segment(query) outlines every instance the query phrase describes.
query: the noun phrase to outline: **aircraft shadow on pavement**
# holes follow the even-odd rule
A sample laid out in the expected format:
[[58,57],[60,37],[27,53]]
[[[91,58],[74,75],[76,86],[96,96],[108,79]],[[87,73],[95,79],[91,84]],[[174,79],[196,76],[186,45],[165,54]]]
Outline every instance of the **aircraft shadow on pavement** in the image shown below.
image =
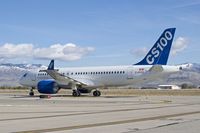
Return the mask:
[[[31,96],[27,95],[19,95],[21,94],[17,95],[18,94],[14,95],[10,98],[45,98],[58,97],[68,97],[77,98],[75,97],[74,96],[65,94],[66,95],[61,94],[63,95],[55,94],[57,95],[42,95],[44,94]],[[86,95],[82,95],[79,97],[92,97],[94,96]]]

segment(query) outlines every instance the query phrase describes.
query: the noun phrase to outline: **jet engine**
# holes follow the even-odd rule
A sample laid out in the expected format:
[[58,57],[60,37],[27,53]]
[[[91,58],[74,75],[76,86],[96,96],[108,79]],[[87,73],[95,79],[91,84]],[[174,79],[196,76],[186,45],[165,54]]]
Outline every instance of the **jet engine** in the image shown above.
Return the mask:
[[57,83],[53,80],[49,80],[51,79],[47,80],[41,80],[40,83],[39,81],[37,86],[38,92],[45,94],[55,94],[59,91],[59,87]]

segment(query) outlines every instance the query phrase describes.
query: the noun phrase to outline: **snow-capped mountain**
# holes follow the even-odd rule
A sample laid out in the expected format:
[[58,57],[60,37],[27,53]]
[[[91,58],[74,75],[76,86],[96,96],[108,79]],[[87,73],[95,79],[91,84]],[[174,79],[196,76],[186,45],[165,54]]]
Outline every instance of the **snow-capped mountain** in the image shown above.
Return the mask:
[[192,86],[196,86],[196,87],[200,85],[200,64],[196,63],[186,63],[177,65],[178,66],[183,69],[179,72],[171,74],[165,78],[161,78],[152,82],[146,82],[141,85],[142,86],[148,87],[149,86],[153,87],[157,87],[157,86],[162,84],[165,85],[169,84],[172,85],[170,84],[174,85],[173,84],[181,86],[182,84],[186,84]]
[[191,85],[198,86],[200,85],[200,64],[194,63],[186,63],[181,65],[186,67],[186,68],[179,72],[174,74],[171,74],[168,78],[166,82],[168,83],[182,85],[180,84],[186,83]]
[[46,66],[44,66],[40,64],[15,64],[7,63],[5,64],[0,64],[0,86],[19,86],[19,83],[18,82],[21,76],[28,71],[30,71],[40,69],[46,69]]
[[[140,86],[154,86],[160,84],[175,84],[180,85],[184,83],[191,84],[196,86],[200,85],[200,64],[196,63],[184,63],[177,66],[182,66],[183,68],[184,69],[180,72],[169,75],[166,79],[162,80],[164,79],[157,80],[153,82],[149,83],[145,83]],[[0,86],[19,86],[19,84],[18,82],[22,75],[28,71],[31,71],[41,69],[46,69],[47,67],[40,64],[14,64],[9,63],[5,64],[0,64]]]

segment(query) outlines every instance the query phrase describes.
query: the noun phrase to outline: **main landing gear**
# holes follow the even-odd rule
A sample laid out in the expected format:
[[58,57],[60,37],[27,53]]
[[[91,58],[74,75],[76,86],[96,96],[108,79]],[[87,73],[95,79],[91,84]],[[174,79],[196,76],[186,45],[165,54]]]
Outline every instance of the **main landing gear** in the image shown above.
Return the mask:
[[[81,93],[85,93],[85,92],[81,92],[81,90],[77,89],[78,90],[73,90],[72,95],[72,96],[77,97],[81,96]],[[101,92],[98,90],[94,90],[93,92],[93,96],[96,97],[97,97],[101,96]],[[86,92],[89,93],[92,91],[90,91]]]
[[93,96],[97,97],[100,96],[101,96],[101,92],[99,90],[95,90],[94,92],[93,90]]

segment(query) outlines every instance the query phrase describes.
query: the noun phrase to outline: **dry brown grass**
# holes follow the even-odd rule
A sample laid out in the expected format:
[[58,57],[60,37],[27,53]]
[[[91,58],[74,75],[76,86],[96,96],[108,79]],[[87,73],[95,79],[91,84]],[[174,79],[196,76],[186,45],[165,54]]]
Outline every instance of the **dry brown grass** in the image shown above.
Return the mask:
[[[120,88],[122,89],[117,88],[113,88],[111,89],[100,89],[100,92],[101,90],[103,96],[160,96],[164,95],[169,96],[200,96],[200,89],[190,89],[172,90],[168,89],[164,90],[148,89],[126,89]],[[3,88],[5,89],[0,89],[0,93],[22,93],[27,94],[29,93],[29,89],[16,89],[8,88],[10,89]],[[62,90],[64,89],[60,90],[58,94],[64,94],[71,95],[72,90]],[[36,91],[35,89],[35,94],[40,94]]]
[[168,89],[164,90],[150,89],[109,89],[105,90],[102,90],[102,94],[105,95],[111,95],[118,96],[116,95],[123,96],[141,96],[150,95],[154,96],[152,95],[158,96],[162,95],[175,96],[193,96],[197,95],[197,96],[199,95],[200,97],[200,89],[189,89],[173,90]]

